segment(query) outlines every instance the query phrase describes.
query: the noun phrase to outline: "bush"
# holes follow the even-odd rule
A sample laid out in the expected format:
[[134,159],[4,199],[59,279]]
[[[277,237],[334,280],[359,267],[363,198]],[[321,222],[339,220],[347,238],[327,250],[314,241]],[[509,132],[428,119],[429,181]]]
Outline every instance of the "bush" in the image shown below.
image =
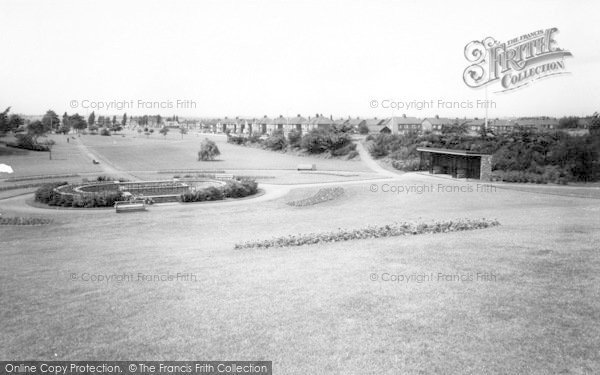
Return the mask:
[[229,180],[225,185],[217,187],[212,186],[192,192],[183,193],[180,197],[182,202],[196,202],[220,200],[227,198],[240,198],[255,194],[257,191],[257,184],[254,180],[248,179],[243,179],[239,180]]
[[244,145],[248,140],[247,138],[241,135],[232,135],[228,134],[227,137],[228,144],[229,143],[240,145]]
[[104,128],[102,128],[101,132],[100,130],[100,135],[103,136],[111,136],[111,134],[109,130],[110,129]]
[[69,184],[66,182],[55,182],[51,183],[47,183],[41,186],[36,190],[35,195],[35,201],[46,204],[50,202],[55,200],[55,196],[60,195],[54,189],[60,186],[63,186]]
[[340,148],[332,150],[331,153],[332,156],[342,156],[350,154],[352,152],[356,152],[356,144],[352,143],[348,143],[348,144]]
[[407,160],[396,160],[392,161],[392,166],[396,169],[404,171],[419,171],[420,169],[420,160],[418,159],[411,159]]
[[360,125],[358,130],[359,134],[360,134],[364,135],[369,133],[369,129],[367,125],[363,123],[363,124]]
[[287,138],[289,145],[293,147],[301,147],[302,135],[300,131],[295,130],[290,132],[289,131]]
[[48,146],[36,143],[32,136],[28,134],[18,134],[15,136],[17,140],[16,142],[10,142],[6,144],[8,147],[19,148],[34,151],[50,151],[50,148]]
[[276,131],[267,138],[264,142],[264,144],[266,148],[271,150],[276,151],[284,150],[287,146],[287,142],[282,132],[280,131]]
[[198,161],[209,161],[213,160],[217,156],[221,154],[215,142],[207,138],[202,141],[200,150],[198,153]]

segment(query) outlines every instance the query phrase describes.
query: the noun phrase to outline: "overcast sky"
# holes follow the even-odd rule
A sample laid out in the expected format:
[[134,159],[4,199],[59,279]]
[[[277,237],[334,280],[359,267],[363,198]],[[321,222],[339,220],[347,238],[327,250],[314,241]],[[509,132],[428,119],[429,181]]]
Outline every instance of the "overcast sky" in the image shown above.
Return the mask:
[[[474,1],[217,1],[39,1],[4,0],[0,8],[0,36],[3,52],[0,62],[0,107],[12,106],[14,113],[39,114],[49,109],[87,114],[93,102],[134,100],[133,108],[121,110],[96,110],[96,114],[153,114],[189,116],[262,116],[331,114],[335,116],[386,117],[390,115],[484,117],[484,109],[438,108],[438,101],[461,102],[485,99],[485,90],[468,88],[463,81],[462,74],[468,63],[463,54],[466,43],[490,36],[505,41],[536,30],[557,27],[560,31],[556,36],[557,45],[572,52],[573,57],[565,60],[569,74],[544,79],[515,92],[499,94],[490,86],[487,97],[496,102],[496,108],[490,110],[489,117],[536,115],[585,115],[600,110],[600,1],[505,1],[488,2]],[[418,111],[371,108],[371,100],[414,101],[435,100],[435,108]],[[191,100],[197,108],[143,109],[138,107],[139,102]]]

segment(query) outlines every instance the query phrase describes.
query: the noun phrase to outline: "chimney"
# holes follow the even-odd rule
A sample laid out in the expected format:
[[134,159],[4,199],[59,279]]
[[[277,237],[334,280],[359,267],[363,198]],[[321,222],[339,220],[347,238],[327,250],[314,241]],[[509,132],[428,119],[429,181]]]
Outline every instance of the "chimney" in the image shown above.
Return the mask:
[[333,118],[331,114],[330,116],[330,120],[333,120]]
[[405,118],[406,118],[406,114],[403,114],[402,117]]

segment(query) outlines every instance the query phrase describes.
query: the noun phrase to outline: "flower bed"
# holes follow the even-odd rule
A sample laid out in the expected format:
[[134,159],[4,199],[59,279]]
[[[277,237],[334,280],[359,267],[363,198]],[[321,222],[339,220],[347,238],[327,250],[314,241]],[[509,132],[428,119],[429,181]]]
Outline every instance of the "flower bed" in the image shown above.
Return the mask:
[[345,241],[360,239],[369,239],[398,236],[415,235],[429,233],[444,233],[488,228],[500,225],[497,220],[484,219],[475,220],[467,219],[461,219],[450,221],[427,223],[410,223],[404,222],[381,226],[371,226],[359,229],[339,229],[333,232],[313,233],[278,237],[268,240],[262,240],[239,243],[235,245],[235,249],[252,248],[263,248],[278,247],[301,246],[311,244]]
[[293,201],[286,203],[291,206],[308,206],[317,204],[336,199],[344,195],[345,192],[343,188],[339,187],[333,188],[324,188],[319,190],[316,194],[311,197],[305,199]]
[[0,217],[0,225],[43,225],[48,224],[52,222],[52,220],[48,218],[41,218],[33,217],[29,218],[25,217]]

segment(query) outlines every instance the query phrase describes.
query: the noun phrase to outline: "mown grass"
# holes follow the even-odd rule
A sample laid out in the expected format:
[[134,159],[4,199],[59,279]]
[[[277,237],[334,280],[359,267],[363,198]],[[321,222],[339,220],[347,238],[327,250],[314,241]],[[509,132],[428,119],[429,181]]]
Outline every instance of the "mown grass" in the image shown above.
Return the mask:
[[[250,200],[238,205],[162,206],[140,215],[116,215],[111,211],[59,213],[53,226],[0,228],[0,281],[1,359],[175,359],[212,358],[273,360],[275,372],[289,374],[324,373],[599,373],[600,256],[597,251],[600,225],[596,200],[500,190],[491,194],[466,193],[406,195],[371,193],[368,184],[345,187],[348,199],[298,209],[288,206],[289,196],[255,206]],[[457,213],[497,218],[503,225],[485,230],[316,244],[285,249],[233,250],[233,244],[256,238],[334,230],[339,227],[384,224],[398,220],[419,221],[452,219]],[[195,273],[196,281],[95,283],[71,279],[71,274],[172,274]],[[496,273],[496,281],[404,283],[381,281],[382,274],[416,274],[433,272],[447,274]],[[431,183],[424,176],[411,176],[407,184]],[[305,197],[312,189],[293,193]]]

